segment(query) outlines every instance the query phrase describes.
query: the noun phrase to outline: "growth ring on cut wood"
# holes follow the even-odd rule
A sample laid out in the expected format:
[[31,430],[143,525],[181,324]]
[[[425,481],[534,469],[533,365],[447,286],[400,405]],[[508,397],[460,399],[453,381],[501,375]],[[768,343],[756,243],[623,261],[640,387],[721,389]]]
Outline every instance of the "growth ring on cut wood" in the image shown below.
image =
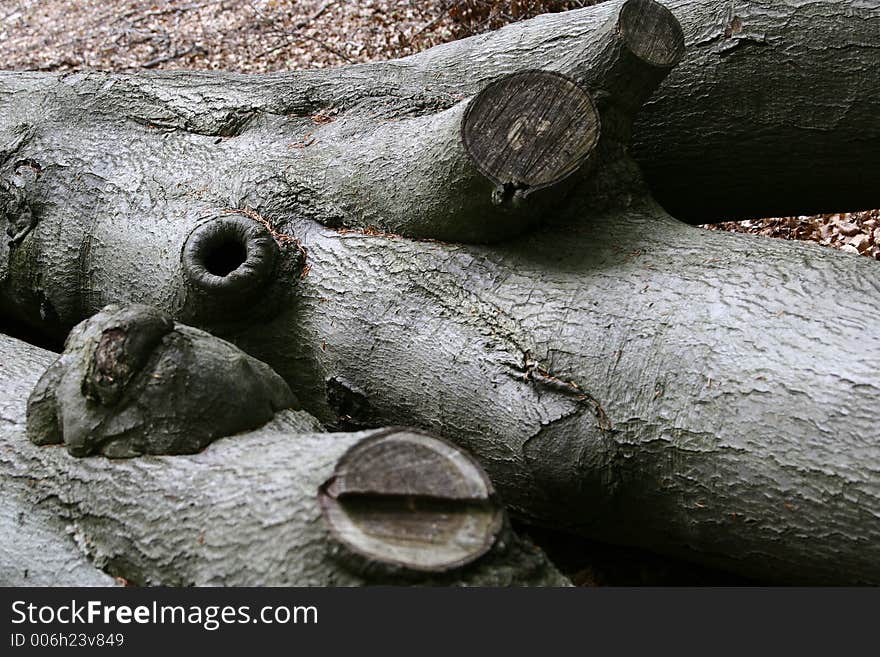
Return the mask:
[[471,457],[455,446],[438,438],[403,429],[372,436],[352,447],[338,462],[333,476],[319,488],[319,501],[323,515],[335,538],[353,552],[373,561],[418,571],[443,572],[468,564],[486,553],[495,543],[504,525],[504,508],[497,502],[490,481],[482,469]]
[[628,0],[621,9],[618,26],[621,35],[629,50],[643,61],[658,67],[671,67],[683,57],[685,47],[683,31],[679,22],[668,8],[653,0]]
[[574,81],[558,73],[540,70],[527,70],[503,77],[491,83],[470,101],[462,120],[461,137],[466,151],[478,170],[499,187],[530,191],[557,183],[579,168],[595,148],[600,132],[599,114],[592,97]]

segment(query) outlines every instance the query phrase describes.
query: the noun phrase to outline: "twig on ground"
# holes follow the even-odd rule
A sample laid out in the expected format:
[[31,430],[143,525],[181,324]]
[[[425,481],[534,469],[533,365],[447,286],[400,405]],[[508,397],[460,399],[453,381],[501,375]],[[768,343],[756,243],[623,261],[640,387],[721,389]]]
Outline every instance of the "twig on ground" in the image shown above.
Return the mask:
[[165,62],[181,58],[191,54],[202,54],[206,56],[207,52],[202,46],[194,45],[188,48],[171,53],[148,61],[148,62],[141,64],[141,68],[153,68]]

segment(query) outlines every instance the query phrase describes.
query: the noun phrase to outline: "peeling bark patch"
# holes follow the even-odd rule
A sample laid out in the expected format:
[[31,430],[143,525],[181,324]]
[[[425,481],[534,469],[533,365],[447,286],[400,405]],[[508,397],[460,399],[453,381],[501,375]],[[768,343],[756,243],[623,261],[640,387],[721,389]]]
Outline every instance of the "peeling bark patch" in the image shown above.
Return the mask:
[[127,334],[120,328],[105,330],[102,335],[100,341],[93,357],[92,384],[98,388],[112,385],[118,380],[124,380],[130,375],[131,369],[126,361],[124,349]]
[[381,230],[373,226],[367,226],[363,228],[351,227],[332,225],[328,225],[327,227],[342,236],[349,235],[362,235],[372,237],[378,237],[388,239],[405,239],[413,242],[443,244],[448,243],[435,238],[423,237],[415,237]]
[[217,136],[224,137],[234,137],[243,133],[247,126],[254,118],[258,114],[257,110],[232,110],[226,117],[217,130]]
[[235,108],[221,115],[207,113],[203,115],[183,116],[173,110],[169,110],[169,115],[164,117],[126,116],[128,120],[151,129],[170,133],[179,132],[204,137],[229,138],[238,136],[244,133],[253,120],[262,113],[260,109],[250,108]]
[[24,190],[16,185],[0,180],[0,223],[7,224],[6,234],[9,239],[9,245],[13,246],[18,244],[23,240],[36,224],[36,219]]
[[743,29],[743,23],[741,18],[735,15],[728,24],[725,30],[725,38],[731,38],[732,35],[739,34]]
[[89,362],[81,387],[81,392],[86,399],[109,407],[117,403],[131,380],[142,368],[163,337],[173,329],[173,322],[168,315],[154,311],[129,311],[118,312],[115,323],[103,330]]
[[13,168],[15,175],[22,177],[26,176],[30,177],[34,180],[38,179],[42,173],[42,166],[34,159],[30,158],[26,158],[17,161],[14,163]]
[[[7,131],[0,132],[0,166],[4,165],[18,153],[22,151],[32,140],[35,133],[35,127],[27,123],[22,123],[13,126]],[[4,132],[9,138],[5,138]]]
[[723,58],[728,56],[743,47],[751,45],[763,47],[767,45],[767,40],[765,35],[754,35],[750,36],[745,34],[742,36],[734,36],[718,45],[714,52]]

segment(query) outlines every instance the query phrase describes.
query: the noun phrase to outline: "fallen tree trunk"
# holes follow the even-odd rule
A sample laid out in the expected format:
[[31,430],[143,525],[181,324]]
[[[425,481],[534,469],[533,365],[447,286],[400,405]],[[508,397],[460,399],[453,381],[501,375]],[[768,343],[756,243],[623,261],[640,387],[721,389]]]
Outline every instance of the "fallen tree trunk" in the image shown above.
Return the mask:
[[114,577],[99,569],[78,548],[74,540],[68,533],[68,523],[55,507],[37,504],[32,497],[10,488],[7,482],[1,482],[0,487],[4,498],[0,507],[0,533],[5,538],[0,541],[0,581],[5,586],[112,586],[121,584]]
[[[145,302],[230,339],[280,372],[304,407],[328,425],[357,428],[406,423],[452,436],[479,458],[508,505],[530,519],[613,541],[641,545],[772,581],[880,583],[880,449],[874,417],[880,367],[880,341],[870,321],[880,300],[876,263],[818,247],[702,231],[673,220],[653,200],[624,151],[634,110],[675,62],[677,31],[651,3],[608,2],[593,9],[542,19],[391,64],[254,79],[231,76],[9,76],[2,79],[9,152],[8,165],[33,208],[36,224],[8,251],[2,273],[4,309],[44,330],[63,331],[109,302]],[[553,212],[538,202],[517,229],[525,235],[489,247],[421,240],[419,197],[395,196],[382,172],[402,169],[388,154],[372,162],[377,188],[362,209],[335,205],[321,185],[347,145],[371,144],[363,135],[410,134],[415,125],[443,126],[448,113],[498,75],[546,61],[588,90],[599,109],[602,134],[589,165],[541,193],[558,194]],[[633,69],[646,74],[620,76],[622,11],[628,6],[646,7],[665,38],[647,38]],[[496,238],[505,237],[503,215],[486,212]],[[457,214],[434,228],[455,239]],[[438,195],[451,196],[444,183],[461,179],[438,174]],[[402,142],[400,160],[418,161],[418,153]],[[372,223],[388,215],[403,219],[379,230]],[[269,234],[279,243],[279,257],[269,257]],[[489,181],[474,202],[484,203],[495,181]],[[224,275],[243,267],[247,281]],[[654,44],[666,54],[657,68]],[[249,218],[253,232],[237,230]],[[841,12],[842,3],[819,3]]]
[[633,155],[642,168],[655,197],[673,216],[691,223],[875,209],[880,206],[877,154],[880,149],[880,59],[876,56],[880,35],[880,5],[872,0],[734,0],[722,3],[712,0],[669,0],[665,3],[681,21],[686,38],[687,54],[640,115],[634,130]]
[[[347,457],[349,471],[361,464],[360,482],[366,474],[378,478],[395,465],[397,479],[414,464],[364,460],[353,448],[382,439],[413,435],[405,432],[322,433],[314,419],[302,412],[283,410],[261,429],[221,439],[199,454],[111,460],[101,457],[76,458],[53,446],[39,447],[26,440],[25,401],[57,354],[0,335],[0,420],[0,495],[1,499],[0,580],[4,585],[92,586],[114,584],[111,575],[134,585],[228,585],[349,586],[376,583],[503,586],[518,585],[565,586],[567,582],[536,548],[499,524],[484,549],[462,552],[476,526],[461,518],[478,515],[480,509],[467,505],[468,497],[442,508],[418,505],[433,471],[440,468],[445,479],[430,493],[436,501],[450,482],[445,459],[468,459],[448,452],[432,464],[422,446],[415,492],[392,492],[377,521],[368,513],[359,516],[356,501],[344,501],[343,494],[353,495],[353,483],[333,496],[335,506],[330,525],[321,516],[318,487],[341,476],[338,461]],[[184,405],[167,412],[210,421]],[[429,520],[431,541],[426,544],[418,522],[420,514]],[[329,530],[350,526],[340,541]],[[461,565],[449,564],[450,559],[466,557]],[[370,495],[379,496],[381,491],[372,486]],[[393,505],[396,496],[407,504]]]
[[[676,217],[694,223],[743,218],[878,208],[876,153],[880,145],[880,129],[874,119],[880,109],[880,70],[874,50],[880,35],[880,8],[869,0],[739,0],[723,3],[706,0],[665,0],[683,26],[687,49],[683,62],[658,90],[635,126],[633,153],[645,172],[655,197]],[[612,1],[580,10],[543,16],[399,60],[339,69],[332,72],[309,71],[261,76],[190,74],[186,92],[180,94],[180,72],[113,76],[112,92],[95,73],[64,75],[72,91],[90,97],[89,111],[128,117],[160,131],[179,130],[228,138],[257,121],[277,122],[283,117],[333,116],[358,104],[368,104],[377,115],[420,114],[446,108],[475,93],[499,76],[526,69],[545,68],[567,72],[590,88],[590,77],[578,63],[614,10]],[[13,105],[26,106],[25,92],[45,92],[52,76],[5,73],[0,84],[0,97],[17,97]],[[16,139],[7,129],[35,117],[7,106],[0,147]],[[287,144],[302,145],[316,138],[306,120],[299,136],[278,135]]]
[[[706,232],[673,221],[645,200],[622,211],[576,216],[584,222],[489,251],[352,235],[343,237],[301,223],[295,231],[309,250],[312,266],[295,309],[265,329],[234,336],[246,349],[272,361],[308,406],[330,423],[339,417],[366,424],[411,422],[452,433],[482,461],[509,505],[534,520],[609,540],[639,545],[718,565],[759,578],[796,582],[880,582],[880,447],[875,420],[880,342],[871,322],[880,299],[876,262],[826,251],[820,247]],[[847,290],[845,296],[815,294],[827,288]]]

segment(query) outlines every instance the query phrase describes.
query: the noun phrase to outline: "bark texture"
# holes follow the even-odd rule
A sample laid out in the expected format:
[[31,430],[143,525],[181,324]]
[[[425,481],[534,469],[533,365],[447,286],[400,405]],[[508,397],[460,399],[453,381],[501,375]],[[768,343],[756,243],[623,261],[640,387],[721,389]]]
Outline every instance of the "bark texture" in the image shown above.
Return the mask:
[[[871,321],[880,298],[875,262],[811,247],[704,231],[680,225],[644,199],[625,210],[583,217],[586,225],[562,228],[491,251],[333,234],[303,225],[299,233],[310,251],[312,264],[296,313],[267,326],[267,337],[241,336],[241,344],[272,360],[308,406],[330,422],[341,416],[366,424],[408,422],[452,433],[480,458],[509,505],[535,519],[607,539],[624,541],[697,558],[755,576],[785,581],[877,582],[880,544],[880,446],[875,421],[880,343]],[[848,289],[847,297],[815,296],[827,286]]]
[[[275,367],[307,410],[326,424],[351,429],[407,424],[450,436],[480,459],[507,505],[534,521],[709,563],[773,582],[880,583],[880,444],[876,425],[880,340],[872,321],[880,301],[877,262],[812,246],[698,230],[671,218],[654,200],[625,151],[634,113],[671,68],[628,57],[619,28],[628,3],[608,2],[587,10],[549,16],[389,63],[257,78],[209,74],[0,76],[4,172],[25,195],[37,224],[0,259],[3,310],[45,331],[61,334],[108,303],[147,303],[229,340]],[[502,243],[486,246],[407,238],[374,227],[374,218],[396,217],[412,229],[428,201],[408,194],[407,171],[429,171],[432,153],[413,126],[434,126],[491,81],[525,68],[550,68],[573,78],[595,97],[603,127],[594,168],[572,175],[553,212],[541,206]],[[753,62],[734,80],[722,65],[677,86],[661,88],[657,103],[676,93],[691,132],[705,134],[697,161],[708,169],[725,159],[726,124],[709,110],[739,89],[750,98],[777,91],[798,100],[801,89],[769,85],[774,57],[787,58],[785,46],[759,49],[737,31],[714,45],[732,48],[726,56],[693,37],[698,23],[715,35],[719,9],[699,0],[668,3],[683,20],[693,56]],[[228,304],[193,289],[184,244],[231,209],[277,241],[273,274]],[[861,86],[876,73],[866,62],[876,21],[870,5],[830,2],[745,3],[769,26],[788,10],[786,39],[822,46],[827,34],[800,19],[819,11],[830,21],[862,16],[844,40],[835,80],[851,80],[866,107],[875,102],[880,86]],[[369,160],[370,185],[346,172],[364,207],[362,215],[334,202],[340,152],[369,159],[374,137],[407,134],[400,161],[384,156]],[[863,146],[880,161],[874,121],[855,100],[837,121],[839,105],[810,115],[826,127],[807,131],[800,143],[829,144],[863,122]],[[834,199],[833,187],[794,166],[773,171],[779,204],[794,208],[790,171]],[[768,134],[798,123],[801,109],[779,101],[760,128]],[[818,147],[809,160],[816,171],[840,162],[839,153]],[[708,212],[706,181],[678,198]],[[750,170],[740,158],[741,176],[712,178],[717,189],[740,188]],[[677,119],[673,109],[634,134],[639,141]],[[464,187],[460,203],[486,202],[489,185],[481,197]],[[667,132],[660,162],[684,136]],[[754,149],[772,160],[766,140]]]
[[350,586],[379,583],[505,586],[516,585],[565,586],[567,582],[539,550],[507,529],[487,554],[469,565],[435,574],[391,567],[372,559],[359,558],[331,535],[321,515],[317,495],[319,486],[331,477],[338,460],[351,448],[377,432],[326,434],[312,417],[300,411],[283,411],[261,429],[219,440],[199,454],[183,456],[149,456],[132,459],[74,458],[58,447],[33,445],[26,439],[24,397],[57,355],[0,335],[0,421],[0,494],[2,498],[0,553],[0,580],[5,585],[108,585],[113,575],[137,585],[229,585]]
[[[683,25],[688,50],[682,63],[654,97],[636,127],[634,151],[656,195],[676,216],[694,222],[758,215],[873,208],[877,206],[874,163],[880,135],[874,119],[880,106],[880,67],[873,51],[880,36],[880,9],[871,0],[741,0],[721,4],[704,0],[668,0],[667,5]],[[195,73],[185,84],[180,74],[154,73],[135,76],[114,76],[110,87],[104,87],[103,76],[82,73],[64,77],[72,91],[90,97],[90,113],[127,118],[159,131],[188,131],[207,137],[230,137],[263,122],[284,130],[275,132],[281,145],[302,151],[321,141],[321,131],[307,117],[331,118],[358,105],[377,121],[403,114],[414,117],[447,108],[472,95],[500,76],[528,68],[545,68],[569,74],[593,92],[602,91],[590,61],[597,35],[614,14],[616,1],[578,11],[547,15],[488,34],[441,46],[415,56],[391,62],[343,68],[330,73],[311,71],[258,77]],[[5,117],[0,146],[11,159],[29,124],[41,116],[24,112]],[[47,86],[52,77],[26,75],[28,85],[16,74],[4,77],[3,96]],[[388,188],[381,179],[361,186],[371,200],[370,189]],[[354,154],[339,152],[337,166]]]
[[682,22],[688,52],[642,112],[635,127],[633,155],[642,167],[656,199],[674,216],[691,223],[873,209],[880,206],[877,154],[880,149],[880,63],[880,5],[874,0],[669,0],[665,3]]

